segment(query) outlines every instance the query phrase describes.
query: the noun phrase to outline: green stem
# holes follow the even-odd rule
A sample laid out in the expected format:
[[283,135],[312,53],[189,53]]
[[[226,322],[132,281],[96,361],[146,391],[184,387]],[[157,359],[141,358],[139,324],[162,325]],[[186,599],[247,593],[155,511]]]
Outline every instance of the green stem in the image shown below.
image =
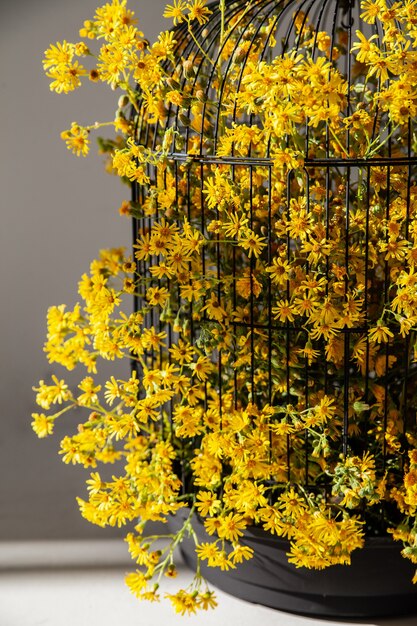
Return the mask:
[[194,506],[192,506],[188,516],[179,532],[174,535],[171,543],[168,547],[168,553],[166,557],[162,562],[157,565],[156,571],[160,569],[157,581],[158,585],[167,565],[172,563],[173,554],[175,549],[182,541],[187,530],[192,534],[193,530],[191,524],[192,517],[194,513]]
[[219,5],[221,16],[221,32],[220,43],[222,44],[224,39],[225,29],[225,13],[226,7],[225,0],[220,0]]
[[311,509],[315,509],[316,507],[315,503],[313,501],[310,496],[301,484],[297,485],[297,486],[300,490],[305,498],[308,504]]
[[331,126],[330,124],[328,127],[333,138],[335,140],[339,147],[342,151],[345,157],[349,157],[349,156],[345,148],[342,144],[334,131]]
[[138,362],[145,368],[146,366],[144,360],[139,356],[135,356],[129,353],[130,354],[127,354],[123,353],[123,358],[127,358]]
[[[399,125],[395,125],[391,131],[382,142],[380,137],[381,131],[379,134],[377,138],[372,142],[368,145],[367,151],[364,158],[369,158],[373,156],[377,152],[378,152],[381,147],[387,143],[387,142],[392,136],[397,129],[398,129]],[[383,132],[386,130],[387,126],[382,131]],[[374,148],[372,147],[377,144]]]
[[129,100],[132,105],[137,113],[139,113],[139,108],[136,101],[137,97],[136,93],[129,85],[126,90],[126,92],[129,98]]
[[72,403],[60,411],[51,416],[50,417],[50,418],[55,420],[56,419],[65,413],[74,408],[78,406],[77,402],[76,401],[72,401],[74,402]]
[[208,60],[211,65],[215,65],[214,61],[210,58],[204,50],[195,36],[192,29],[191,22],[190,20],[187,20],[188,26],[188,31],[190,35],[200,51],[202,53],[206,60]]
[[108,126],[114,126],[115,121],[110,121],[112,122],[95,122],[94,124],[84,127],[87,130],[96,130],[103,127]]

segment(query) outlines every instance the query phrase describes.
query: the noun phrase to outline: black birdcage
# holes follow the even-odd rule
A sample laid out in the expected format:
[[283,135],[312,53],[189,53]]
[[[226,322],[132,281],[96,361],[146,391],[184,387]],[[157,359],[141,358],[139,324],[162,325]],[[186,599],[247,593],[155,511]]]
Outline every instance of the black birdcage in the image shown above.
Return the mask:
[[[195,235],[200,261],[192,267],[186,254],[175,259],[161,241],[161,251],[137,256],[138,274],[154,287],[164,287],[170,295],[163,307],[151,307],[146,314],[146,325],[167,336],[164,346],[147,346],[144,355],[148,369],[172,363],[170,348],[184,338],[212,363],[212,369],[187,396],[191,407],[207,412],[215,405],[221,427],[235,410],[243,407],[254,421],[269,409],[267,461],[273,468],[268,480],[253,480],[265,487],[270,504],[283,484],[294,484],[337,505],[330,476],[340,458],[362,458],[372,449],[376,460],[376,474],[394,483],[408,469],[408,451],[415,446],[417,393],[415,379],[413,302],[417,200],[413,90],[393,68],[388,41],[403,39],[403,51],[412,38],[392,11],[396,3],[386,0],[386,14],[367,17],[357,0],[229,0],[223,14],[218,2],[212,2],[210,19],[203,24],[182,22],[174,29],[176,65],[169,59],[158,89],[165,103],[162,111],[155,94],[144,93],[137,122],[136,142],[156,160],[146,166],[147,183],[133,186],[134,242],[144,242],[154,225],[183,234],[184,225]],[[384,543],[369,572],[363,556],[357,557],[356,575],[336,567],[298,577],[290,570],[296,591],[271,591],[272,583],[260,578],[257,592],[249,591],[247,580],[212,574],[225,588],[254,601],[306,613],[357,615],[410,611],[416,601],[410,584],[386,577],[369,591],[357,571],[374,576],[383,563],[399,564],[399,547],[390,557]],[[392,514],[393,502],[380,500],[365,519],[368,538],[384,536]],[[299,415],[330,397],[336,410],[320,422],[317,429],[300,424]],[[352,50],[359,30],[370,47],[377,43],[381,52],[374,70]],[[176,438],[176,397],[166,404],[167,437]],[[186,461],[178,469],[185,493],[193,488],[190,466]],[[201,434],[177,439],[185,454],[200,444]],[[270,559],[271,539],[256,566],[273,569]],[[394,89],[403,89],[402,107],[393,105]],[[136,311],[146,309],[146,297],[136,296]],[[294,107],[302,101],[311,114],[301,116]],[[305,64],[302,77],[293,78],[296,63]],[[252,541],[260,546],[262,531],[253,530]],[[158,270],[169,256],[171,271]],[[327,589],[317,598],[316,581]],[[285,106],[279,107],[279,94],[286,94]],[[320,466],[322,459],[330,459],[327,469]],[[324,68],[315,85],[319,64]]]

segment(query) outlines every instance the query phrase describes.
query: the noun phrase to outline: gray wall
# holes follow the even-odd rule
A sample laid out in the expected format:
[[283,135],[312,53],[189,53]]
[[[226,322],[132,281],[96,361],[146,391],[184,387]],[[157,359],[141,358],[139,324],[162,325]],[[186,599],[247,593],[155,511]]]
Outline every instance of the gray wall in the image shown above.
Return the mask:
[[[1,192],[0,255],[1,289],[0,324],[1,333],[0,356],[1,419],[0,436],[0,540],[99,537],[109,536],[118,531],[98,529],[80,518],[75,495],[85,495],[84,479],[88,477],[88,470],[63,464],[57,454],[60,436],[76,428],[77,416],[66,417],[53,438],[38,440],[30,428],[31,412],[36,411],[32,386],[56,370],[66,376],[66,371],[48,364],[42,351],[45,332],[45,316],[48,306],[64,303],[71,305],[77,301],[77,281],[101,248],[130,244],[130,223],[118,215],[118,208],[122,200],[128,197],[128,188],[104,172],[101,157],[94,151],[86,160],[69,154],[58,134],[74,121],[84,123],[113,119],[116,95],[103,85],[88,85],[86,89],[60,96],[49,91],[48,80],[43,74],[41,62],[44,50],[52,43],[63,40],[77,41],[79,28],[105,0],[21,0],[7,3],[0,0],[0,125],[1,149],[0,186]],[[150,39],[170,23],[162,17],[165,0],[129,0],[139,19],[141,27]],[[67,377],[75,383],[78,376]]]

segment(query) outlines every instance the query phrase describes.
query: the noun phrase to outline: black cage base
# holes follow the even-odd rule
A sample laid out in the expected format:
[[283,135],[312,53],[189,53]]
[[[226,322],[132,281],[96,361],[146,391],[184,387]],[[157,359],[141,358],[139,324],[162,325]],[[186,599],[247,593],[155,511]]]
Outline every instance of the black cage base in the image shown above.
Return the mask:
[[[417,615],[417,586],[411,582],[415,567],[400,555],[400,545],[387,538],[367,538],[364,549],[353,552],[351,566],[338,565],[319,571],[296,567],[288,562],[287,554],[289,546],[288,542],[256,528],[248,529],[241,543],[255,549],[254,558],[240,565],[234,570],[224,572],[217,568],[210,568],[202,564],[201,571],[205,578],[219,589],[244,600],[287,612],[317,617],[348,618],[365,618],[412,615]],[[186,538],[181,546],[181,553],[188,567],[195,570],[197,562],[193,538]],[[212,540],[199,520],[194,518],[193,526],[200,543]],[[180,529],[187,515],[179,512],[176,517],[170,518],[169,525],[173,532]]]

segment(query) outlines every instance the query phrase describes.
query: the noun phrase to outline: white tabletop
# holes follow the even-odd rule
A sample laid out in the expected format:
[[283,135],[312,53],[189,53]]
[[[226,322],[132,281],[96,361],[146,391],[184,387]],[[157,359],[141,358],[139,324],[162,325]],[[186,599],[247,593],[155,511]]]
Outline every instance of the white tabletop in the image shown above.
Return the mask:
[[[217,609],[189,617],[182,617],[174,613],[167,599],[158,604],[141,603],[132,596],[124,583],[124,574],[132,569],[122,541],[110,542],[64,542],[0,544],[0,626],[213,626],[331,626],[348,624],[344,621],[314,619],[288,614],[245,602],[218,591],[217,595],[219,605]],[[404,618],[358,621],[353,623],[377,626],[417,626],[417,616]],[[163,590],[172,592],[190,581],[191,573],[182,566],[175,580],[164,579]]]

